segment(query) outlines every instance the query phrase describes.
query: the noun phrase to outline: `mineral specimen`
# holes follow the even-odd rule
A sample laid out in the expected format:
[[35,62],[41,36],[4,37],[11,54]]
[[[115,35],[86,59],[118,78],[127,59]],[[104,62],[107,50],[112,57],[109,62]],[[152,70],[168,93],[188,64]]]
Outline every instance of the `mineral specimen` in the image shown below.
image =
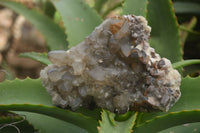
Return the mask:
[[66,51],[53,51],[48,54],[49,59],[53,63],[40,72],[43,85],[45,86],[48,92],[52,97],[53,103],[63,108],[70,107],[73,111],[80,107],[89,107],[92,105],[107,109],[113,112],[124,113],[130,110],[143,111],[147,112],[160,110],[161,111],[167,111],[179,98],[181,94],[179,89],[181,78],[179,72],[173,69],[169,60],[165,58],[160,58],[153,48],[150,47],[148,42],[150,34],[151,28],[147,25],[147,21],[142,16],[126,15],[126,16],[110,18],[106,20],[91,33],[83,42],[72,48]]

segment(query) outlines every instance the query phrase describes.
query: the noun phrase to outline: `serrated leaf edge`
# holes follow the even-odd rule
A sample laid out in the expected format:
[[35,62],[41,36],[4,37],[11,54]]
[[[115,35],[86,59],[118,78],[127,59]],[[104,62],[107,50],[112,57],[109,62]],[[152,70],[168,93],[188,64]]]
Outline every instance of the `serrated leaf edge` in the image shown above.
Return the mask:
[[[176,116],[183,113],[185,114],[189,113],[187,114],[192,113],[197,113],[197,111],[200,116],[200,110],[198,109],[194,109],[196,110],[184,110],[176,112],[171,112],[167,114],[159,116],[157,116],[150,120],[148,120],[143,123],[136,126],[133,130],[137,132],[135,133],[137,133],[138,128],[141,129],[143,128],[144,130],[144,127],[148,125],[149,127],[149,123],[150,124],[155,121],[160,119],[164,119],[166,118],[167,120],[167,117],[172,116]],[[200,118],[199,120],[189,120],[186,122],[182,122],[182,124],[187,123],[200,122]],[[163,129],[161,130],[156,130],[157,132],[160,131],[165,130]],[[174,123],[174,126],[181,125],[179,124],[175,125]],[[152,131],[148,131],[151,133],[152,133]]]
[[[51,106],[41,105],[42,104],[38,105],[25,103],[23,104],[13,104],[15,103],[6,105],[0,104],[0,111],[24,111],[37,113],[53,117],[67,122],[71,123],[89,131],[93,132],[96,131],[97,121],[96,122],[93,118],[80,114],[82,113],[76,113],[69,110],[59,108],[55,106]],[[82,122],[89,123],[91,124],[89,125],[86,127],[78,122],[81,120]],[[71,118],[69,117],[74,117],[72,116],[77,116],[79,117],[77,121],[77,118]]]

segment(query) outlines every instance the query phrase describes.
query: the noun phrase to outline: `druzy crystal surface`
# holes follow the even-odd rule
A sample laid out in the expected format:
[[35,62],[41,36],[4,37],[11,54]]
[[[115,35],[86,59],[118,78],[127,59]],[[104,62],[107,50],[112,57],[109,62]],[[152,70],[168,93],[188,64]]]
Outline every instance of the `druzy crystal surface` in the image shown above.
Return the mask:
[[42,82],[51,96],[54,104],[64,108],[68,107],[74,110],[80,107],[90,107],[91,105],[103,108],[113,112],[124,113],[130,110],[142,111],[149,112],[158,110],[161,111],[167,111],[179,98],[181,94],[179,89],[181,78],[179,73],[171,67],[171,63],[168,59],[162,58],[156,53],[154,49],[150,47],[148,42],[150,34],[151,28],[147,25],[147,21],[142,16],[126,15],[126,16],[110,18],[106,20],[91,33],[83,42],[72,48],[66,51],[52,51],[47,54],[52,64],[48,66],[43,70],[41,72],[41,76]]

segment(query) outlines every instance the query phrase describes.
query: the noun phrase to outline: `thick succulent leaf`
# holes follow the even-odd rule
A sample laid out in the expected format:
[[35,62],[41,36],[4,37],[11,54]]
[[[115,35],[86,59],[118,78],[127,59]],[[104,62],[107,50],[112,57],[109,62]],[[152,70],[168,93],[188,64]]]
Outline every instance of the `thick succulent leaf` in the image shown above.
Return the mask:
[[20,133],[34,133],[35,130],[33,126],[30,124],[29,123],[27,120],[24,119],[27,119],[19,116],[1,116],[0,119],[0,133],[17,133],[15,132],[20,131]]
[[155,48],[156,52],[157,52],[163,57],[165,57],[171,60],[172,63],[179,61],[181,61],[182,57],[181,44],[179,32],[178,25],[173,9],[172,5],[171,0],[149,0],[149,3],[147,7],[147,17],[148,23],[152,28],[150,41],[150,45]]
[[[123,4],[125,0],[121,0],[123,1],[120,1],[117,3],[111,6],[108,5],[106,10],[103,12],[101,16],[104,18],[112,11],[113,11],[118,8],[121,7],[122,7]],[[111,3],[111,2],[110,1],[110,3]]]
[[115,119],[117,121],[124,121],[129,119],[133,114],[133,112],[131,111],[129,111],[124,114],[116,114]]
[[21,111],[25,111],[39,113],[51,116],[76,125],[81,127],[82,128],[86,129],[91,132],[96,132],[97,121],[96,121],[89,117],[87,117],[78,113],[75,113],[68,110],[61,109],[53,106],[51,102],[51,98],[47,93],[44,87],[42,87],[40,79],[35,80],[31,79],[19,80],[17,79],[13,81],[6,81],[0,84],[0,110],[6,110]]
[[146,17],[147,8],[148,0],[126,0],[123,5],[123,10],[122,14],[125,15],[132,14],[134,15]]
[[32,52],[28,52],[26,53],[22,53],[18,56],[22,57],[29,58],[39,62],[45,65],[48,65],[52,63],[50,62],[46,53],[38,53]]
[[194,123],[189,123],[174,127],[164,130],[158,133],[198,133],[200,130],[200,123],[198,122]]
[[173,5],[175,9],[176,14],[195,14],[199,15],[200,13],[200,4],[199,3],[189,2],[174,2]]
[[194,64],[200,64],[200,60],[196,59],[192,59],[194,60],[186,60],[177,62],[172,64],[173,68],[176,69],[186,66]]
[[94,29],[97,26],[102,22],[101,18],[96,14],[94,10],[87,5],[84,1],[80,0],[52,0],[52,1],[57,9],[59,11],[65,26],[67,35],[68,35],[69,46],[71,47],[83,41],[85,37],[87,37]]
[[134,125],[135,119],[136,121],[137,113],[132,112],[131,117],[129,117],[129,119],[125,121],[115,121],[115,114],[108,111],[103,110],[102,113],[102,121],[100,121],[100,127],[98,127],[98,129],[99,133],[130,133],[132,132],[132,128]]
[[43,9],[44,13],[51,18],[53,18],[56,11],[56,10],[52,3],[48,0],[49,1],[43,1],[43,7],[44,5]]
[[187,123],[200,122],[200,110],[191,110],[193,111],[188,111],[172,112],[162,116],[158,116],[151,120],[147,121],[141,125],[138,125],[140,126],[134,128],[134,133],[143,133],[147,132],[150,133],[154,133],[171,127],[184,124]]
[[190,33],[199,37],[200,33],[200,32],[189,29],[183,26],[180,26],[180,30],[186,31]]
[[18,114],[25,115],[27,120],[33,124],[35,128],[39,130],[39,133],[88,133],[87,131],[78,127],[73,124],[60,120],[56,118],[51,117],[49,116],[36,113],[24,112],[14,111]]
[[96,108],[92,110],[90,109],[83,108],[79,108],[74,112],[79,113],[80,113],[86,116],[91,117],[96,120],[97,120],[97,121],[101,119],[101,116],[102,108]]
[[185,110],[189,110],[200,109],[199,99],[200,95],[200,88],[199,90],[200,84],[200,77],[194,78],[188,77],[186,77],[182,79],[181,84],[181,94],[182,92],[180,100],[169,110],[173,112],[176,111]]
[[108,0],[95,0],[95,2],[94,9],[99,13],[100,13],[103,6]]
[[17,104],[1,105],[0,103],[0,110],[3,111],[11,110],[14,111],[24,111],[37,113],[41,114],[45,114],[45,115],[49,116],[65,121],[78,126],[91,132],[96,132],[97,122],[91,118],[85,116],[81,114],[72,112],[68,110],[61,109],[56,107],[47,106],[43,105],[23,104]]
[[20,14],[24,16],[40,31],[45,38],[47,42],[47,44],[51,51],[52,50],[56,50],[67,49],[67,45],[66,36],[63,30],[64,29],[62,29],[48,17],[40,13],[33,10],[28,9],[23,5],[19,3],[12,1],[5,0],[1,0],[0,3],[1,4],[10,8]]
[[197,23],[197,19],[198,18],[194,17],[189,21],[191,22],[188,22],[181,24],[181,27],[185,27],[183,28],[190,30],[188,31],[181,29],[179,30],[181,30],[180,33],[182,47],[184,47],[184,45],[188,37],[189,33],[191,33],[191,32],[196,25]]
[[6,81],[2,83],[0,83],[0,104],[8,105],[9,104],[23,104],[27,103],[32,104],[36,104],[36,105],[40,104],[48,106],[53,106],[51,102],[51,98],[46,91],[46,90],[41,84],[41,80],[39,79],[32,79],[28,78],[24,80],[17,79],[10,81]]
[[195,76],[196,76],[196,75],[200,70],[200,65],[198,64],[194,65],[188,66],[184,68],[183,76],[189,76],[187,75]]
[[200,88],[199,90],[200,82],[200,77],[194,78],[188,77],[186,77],[182,79],[181,84],[181,97],[177,103],[167,112],[151,113],[140,113],[139,115],[139,119],[137,121],[137,125],[139,125],[145,122],[146,121],[153,119],[160,116],[170,114],[169,112],[174,112],[182,110],[191,110],[200,109],[199,99],[200,93]]

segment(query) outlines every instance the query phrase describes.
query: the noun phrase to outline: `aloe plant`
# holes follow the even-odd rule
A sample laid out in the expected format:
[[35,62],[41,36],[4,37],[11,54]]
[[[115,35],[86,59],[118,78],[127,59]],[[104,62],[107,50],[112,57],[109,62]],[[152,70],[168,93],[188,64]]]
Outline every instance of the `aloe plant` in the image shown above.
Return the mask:
[[[81,108],[74,112],[54,106],[51,102],[51,98],[42,85],[40,79],[33,79],[27,78],[23,80],[17,79],[4,81],[3,83],[0,83],[0,112],[6,112],[10,111],[15,114],[11,116],[0,117],[0,132],[11,133],[19,132],[22,133],[32,133],[35,131],[42,133],[53,133],[57,132],[62,133],[66,132],[81,133],[132,133],[143,133],[148,132],[153,133],[157,132],[164,133],[172,131],[180,133],[187,130],[188,132],[193,131],[195,132],[200,130],[200,107],[199,100],[200,92],[199,88],[200,84],[200,77],[195,78],[182,76],[181,89],[182,95],[180,99],[168,112],[146,113],[129,111],[126,114],[120,115],[110,112],[104,109],[98,109],[92,110]],[[52,0],[52,3],[61,17],[65,27],[63,29],[53,20],[44,14],[33,9],[30,10],[23,5],[13,1],[1,0],[0,4],[9,8],[24,16],[42,33],[46,40],[49,50],[65,50],[79,43],[87,36],[91,33],[93,29],[101,23],[104,15],[100,14],[100,11],[106,0],[101,1],[97,0],[94,9],[89,6],[82,0]],[[181,39],[179,34],[180,30],[175,14],[171,0],[125,0],[122,7],[122,14],[132,14],[144,16],[152,28],[150,44],[162,56],[171,60],[175,69],[181,68],[188,65],[200,63],[200,60],[183,60],[182,54]],[[46,53],[24,53],[19,56],[30,58],[46,65],[50,64]],[[178,12],[186,11],[178,8],[179,2],[174,6],[179,9]],[[183,126],[183,124],[187,124],[190,126]],[[198,8],[196,13],[199,13]]]

